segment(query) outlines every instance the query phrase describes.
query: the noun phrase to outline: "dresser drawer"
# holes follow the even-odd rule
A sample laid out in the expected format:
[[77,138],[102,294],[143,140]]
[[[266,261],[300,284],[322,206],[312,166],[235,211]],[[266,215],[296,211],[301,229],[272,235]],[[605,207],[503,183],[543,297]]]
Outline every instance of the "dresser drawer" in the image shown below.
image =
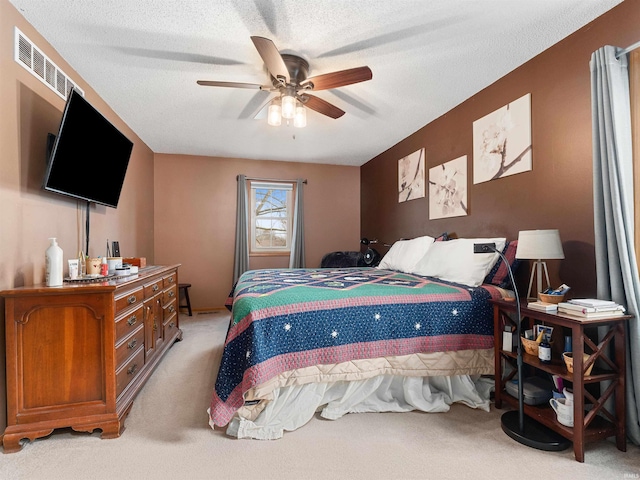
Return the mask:
[[174,299],[167,305],[163,306],[163,323],[166,323],[171,316],[177,312],[177,301],[178,300]]
[[129,312],[116,319],[116,339],[115,343],[117,344],[125,337],[129,335],[137,328],[142,325],[144,320],[143,313],[143,306],[141,303],[138,308],[132,312]]
[[161,278],[157,278],[152,282],[144,285],[144,300],[151,298],[162,290],[163,286],[163,282]]
[[130,360],[121,367],[116,373],[116,397],[120,396],[127,386],[143,368],[144,364],[144,349],[142,346]]
[[176,333],[178,329],[177,314],[173,315],[164,326],[164,337],[165,341],[170,341]]
[[163,299],[162,302],[163,306],[168,305],[172,300],[177,298],[177,287],[178,286],[174,285],[164,291],[163,295]]
[[126,294],[115,299],[115,315],[117,316],[124,311],[134,305],[142,304],[143,298],[143,288],[138,288]]
[[116,346],[116,361],[117,369],[128,360],[131,355],[141,346],[144,344],[144,328],[142,324],[139,324],[137,330],[133,334],[126,338]]
[[167,289],[166,288],[177,285],[177,272],[173,272],[173,273],[163,278],[163,288]]

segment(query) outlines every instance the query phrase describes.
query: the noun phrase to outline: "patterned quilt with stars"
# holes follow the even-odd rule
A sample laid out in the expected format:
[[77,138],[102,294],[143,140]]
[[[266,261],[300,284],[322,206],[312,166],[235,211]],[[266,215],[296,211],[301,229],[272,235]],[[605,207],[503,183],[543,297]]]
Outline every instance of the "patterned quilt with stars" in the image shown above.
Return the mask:
[[276,269],[248,271],[240,277],[227,303],[232,315],[210,409],[211,420],[218,426],[226,425],[244,401],[243,394],[251,388],[289,370],[321,364],[335,364],[352,360],[433,352],[493,348],[493,319],[490,298],[501,298],[501,291],[489,285],[474,288],[394,271],[363,267],[338,269]]

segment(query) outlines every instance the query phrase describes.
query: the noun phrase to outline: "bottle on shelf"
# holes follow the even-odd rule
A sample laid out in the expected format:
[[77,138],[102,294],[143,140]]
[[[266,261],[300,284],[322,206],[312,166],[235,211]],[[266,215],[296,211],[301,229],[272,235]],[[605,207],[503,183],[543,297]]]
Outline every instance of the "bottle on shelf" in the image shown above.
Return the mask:
[[546,363],[551,363],[551,346],[547,335],[543,334],[538,350],[538,356],[541,362]]
[[107,276],[108,274],[108,263],[106,255],[105,257],[102,257],[101,265],[101,269],[100,274],[103,276]]
[[51,238],[49,238],[50,244],[45,253],[45,261],[46,273],[45,277],[46,285],[51,287],[56,286],[63,286],[63,252],[57,243],[56,238]]
[[85,277],[86,273],[86,257],[84,253],[85,252],[80,251],[78,256],[79,262],[79,278],[81,278]]

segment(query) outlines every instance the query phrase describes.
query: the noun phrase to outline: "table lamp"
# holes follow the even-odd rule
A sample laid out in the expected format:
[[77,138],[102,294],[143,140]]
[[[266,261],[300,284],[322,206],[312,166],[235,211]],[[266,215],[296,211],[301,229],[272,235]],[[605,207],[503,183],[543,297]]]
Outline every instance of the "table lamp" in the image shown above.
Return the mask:
[[[556,259],[565,259],[559,232],[556,228],[547,230],[528,230],[519,232],[516,254],[516,259],[526,259],[535,260],[532,267],[527,295],[527,299],[537,298],[539,293],[543,292],[542,277],[544,271],[547,287],[551,287],[546,262],[543,260]],[[537,283],[537,293],[532,298],[531,293],[534,277],[536,277]]]

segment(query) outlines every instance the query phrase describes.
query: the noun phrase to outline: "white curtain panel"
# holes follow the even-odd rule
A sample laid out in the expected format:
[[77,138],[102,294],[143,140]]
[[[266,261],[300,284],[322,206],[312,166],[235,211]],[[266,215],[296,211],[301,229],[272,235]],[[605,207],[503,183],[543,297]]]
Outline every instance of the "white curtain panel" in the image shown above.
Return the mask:
[[627,55],[616,56],[619,49],[606,45],[593,53],[590,62],[591,80],[593,142],[594,212],[597,288],[598,298],[613,300],[626,306],[629,313],[635,316],[627,322],[627,357],[626,394],[627,434],[635,444],[640,444],[640,334],[638,317],[640,313],[640,283],[634,245],[634,207],[633,168],[628,64]]

